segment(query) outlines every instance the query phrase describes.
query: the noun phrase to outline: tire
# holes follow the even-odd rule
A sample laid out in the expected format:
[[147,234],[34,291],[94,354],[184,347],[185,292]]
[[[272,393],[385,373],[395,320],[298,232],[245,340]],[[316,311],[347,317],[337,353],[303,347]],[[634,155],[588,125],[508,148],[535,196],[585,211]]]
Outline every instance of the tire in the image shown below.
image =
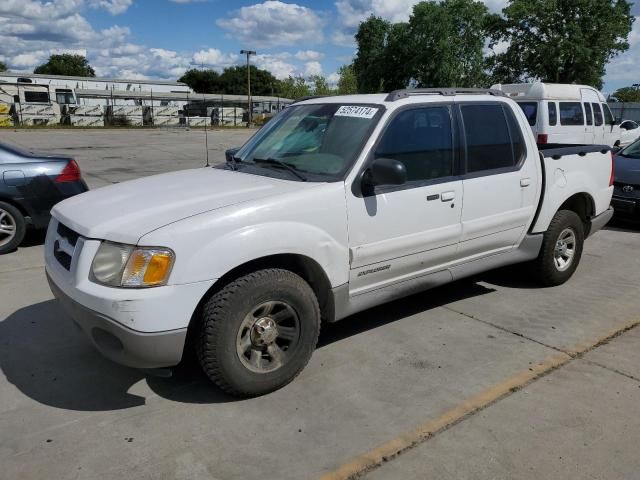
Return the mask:
[[0,255],[14,251],[24,238],[26,231],[26,223],[24,217],[17,208],[10,204],[0,201]]
[[299,276],[289,271],[280,269],[265,269],[248,274],[233,281],[212,296],[203,306],[200,328],[196,340],[196,350],[199,362],[205,373],[216,385],[229,394],[245,397],[265,394],[281,388],[293,380],[307,364],[316,346],[320,328],[320,312],[317,299],[311,287]]
[[581,219],[575,212],[567,210],[560,210],[554,216],[547,230],[544,234],[542,247],[539,256],[533,263],[534,276],[544,286],[556,286],[565,283],[574,273],[580,261],[583,249],[584,237],[584,225]]

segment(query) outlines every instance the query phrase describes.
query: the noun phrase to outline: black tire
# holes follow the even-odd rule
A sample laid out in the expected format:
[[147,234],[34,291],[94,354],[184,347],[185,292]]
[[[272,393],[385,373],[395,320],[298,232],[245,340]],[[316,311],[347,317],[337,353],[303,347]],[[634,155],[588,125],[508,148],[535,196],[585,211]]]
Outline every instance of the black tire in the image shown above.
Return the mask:
[[[533,272],[538,282],[545,286],[556,286],[565,283],[574,273],[580,261],[583,249],[584,237],[584,225],[581,219],[575,212],[567,210],[561,210],[556,213],[544,235],[543,243],[539,256],[533,263]],[[573,233],[574,244],[573,253],[569,262],[562,264],[564,260],[562,246],[563,237],[570,239]],[[564,248],[565,255],[568,250]]]
[[[17,208],[10,204],[0,201],[0,255],[14,251],[23,240],[26,232],[26,225],[25,218]],[[7,233],[11,227],[12,233]]]
[[[233,395],[246,397],[265,394],[281,388],[293,380],[307,364],[316,346],[320,329],[320,312],[317,299],[311,287],[299,276],[289,271],[280,269],[265,269],[248,274],[233,281],[212,296],[203,306],[200,329],[196,339],[196,350],[199,361],[205,373],[222,390]],[[258,321],[269,321],[272,317],[276,327],[271,333],[287,330],[293,339],[287,344],[279,344],[282,340],[279,335],[269,346],[259,345],[264,339],[260,337]],[[270,353],[274,343],[278,346],[282,361],[278,362]],[[257,364],[253,365],[254,355],[253,349],[260,353],[255,353]],[[279,312],[272,314],[270,310],[279,308]],[[275,320],[286,316],[287,320]],[[248,339],[252,342],[246,347]],[[283,322],[292,322],[286,326]]]

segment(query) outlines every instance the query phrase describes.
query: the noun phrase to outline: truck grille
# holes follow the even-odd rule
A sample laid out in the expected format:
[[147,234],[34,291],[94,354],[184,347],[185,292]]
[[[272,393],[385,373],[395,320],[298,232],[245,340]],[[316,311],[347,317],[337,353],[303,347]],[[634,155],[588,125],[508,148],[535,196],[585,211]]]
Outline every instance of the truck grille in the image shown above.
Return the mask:
[[53,247],[53,254],[56,259],[66,270],[70,270],[74,252],[80,235],[78,234],[66,226],[61,223],[58,223],[57,230],[57,237],[54,242]]

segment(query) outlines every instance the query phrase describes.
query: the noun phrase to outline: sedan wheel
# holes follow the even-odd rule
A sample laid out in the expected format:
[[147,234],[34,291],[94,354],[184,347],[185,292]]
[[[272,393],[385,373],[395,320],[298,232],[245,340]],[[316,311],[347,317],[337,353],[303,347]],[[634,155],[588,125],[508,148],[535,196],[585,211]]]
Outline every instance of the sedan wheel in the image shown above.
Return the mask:
[[17,231],[17,227],[15,218],[11,214],[11,213],[3,209],[0,209],[0,248],[8,244],[15,238]]
[[0,254],[11,252],[21,243],[24,237],[26,229],[26,223],[24,217],[17,208],[10,204],[0,201]]

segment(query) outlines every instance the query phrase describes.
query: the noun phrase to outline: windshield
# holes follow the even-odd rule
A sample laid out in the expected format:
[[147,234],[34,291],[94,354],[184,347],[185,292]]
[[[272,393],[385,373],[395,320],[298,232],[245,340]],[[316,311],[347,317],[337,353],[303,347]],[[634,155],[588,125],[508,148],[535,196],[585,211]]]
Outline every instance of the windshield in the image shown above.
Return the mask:
[[302,173],[302,176],[288,175],[286,178],[322,181],[340,180],[354,162],[369,134],[383,112],[383,106],[367,105],[346,105],[331,103],[329,104],[309,104],[288,107],[265,126],[237,152],[238,166],[255,166],[263,169],[278,170],[283,173],[287,170]]
[[635,158],[640,159],[640,139],[639,139],[622,150],[619,154],[620,155],[631,158]]

